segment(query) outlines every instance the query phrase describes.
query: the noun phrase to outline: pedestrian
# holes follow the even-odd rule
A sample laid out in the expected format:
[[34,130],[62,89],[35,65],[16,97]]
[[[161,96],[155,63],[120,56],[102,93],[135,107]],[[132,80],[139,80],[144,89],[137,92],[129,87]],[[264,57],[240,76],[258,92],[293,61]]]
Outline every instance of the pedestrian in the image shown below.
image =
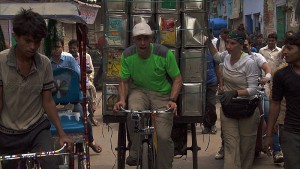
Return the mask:
[[[73,146],[73,141],[69,139],[62,129],[55,103],[52,97],[51,89],[54,89],[54,84],[50,60],[45,56],[37,52],[40,46],[42,39],[47,35],[47,29],[45,21],[40,14],[32,11],[32,9],[22,9],[15,17],[13,21],[13,28],[14,36],[16,40],[16,44],[9,49],[5,50],[0,53],[0,109],[1,113],[0,118],[0,154],[5,155],[45,151],[50,151],[54,149],[52,138],[50,131],[50,121],[54,124],[59,136],[59,142],[61,146],[66,142],[70,147]],[[39,161],[43,169],[58,169],[58,161],[56,157],[42,157]],[[6,161],[2,161],[2,169],[22,168],[26,168],[26,161],[22,159],[19,163],[15,160],[10,160]]]
[[[52,69],[54,70],[58,68],[68,68],[74,70],[80,77],[80,68],[78,64],[74,58],[70,53],[64,52],[63,53],[64,40],[59,38],[55,44],[55,49],[54,47],[51,51],[51,59],[50,57]],[[89,118],[87,120],[88,140],[89,140],[88,146],[92,148],[94,152],[99,153],[101,153],[102,149],[102,147],[95,142],[93,135],[92,124]],[[80,103],[76,103],[75,102],[73,111],[76,112],[80,112],[81,116],[82,121],[84,118],[82,105]]]
[[[212,56],[210,52],[208,52],[207,59],[207,71],[206,92],[206,105],[205,112],[203,116],[203,127],[202,134],[209,134],[207,133],[216,134],[217,132],[217,128],[215,124],[217,120],[216,107],[216,96],[218,85],[220,81],[220,75],[219,64],[214,61]],[[211,36],[211,40],[215,47],[215,43],[218,39],[214,37],[213,34],[212,30],[210,30]]]
[[300,164],[300,156],[299,158],[300,151],[299,147],[300,143],[300,122],[300,116],[299,112],[300,108],[300,47],[300,32],[299,32],[291,36],[288,36],[285,40],[285,46],[283,50],[283,54],[287,63],[286,66],[276,71],[273,78],[272,95],[271,94],[270,107],[269,118],[267,127],[267,131],[265,141],[265,149],[268,150],[268,149],[273,150],[272,141],[273,133],[273,129],[278,117],[280,110],[280,106],[284,97],[286,100],[286,114],[285,119],[284,126],[282,130],[280,130],[281,144],[282,149],[284,156],[284,169],[300,169],[299,162]]
[[254,46],[257,50],[258,52],[262,47],[266,46],[265,40],[264,39],[263,34],[260,34],[256,36],[256,40],[254,44],[253,43],[253,48]]
[[[221,71],[224,85],[224,91],[219,93],[220,102],[222,106],[222,110],[220,115],[222,131],[224,136],[224,149],[225,153],[224,164],[224,169],[251,169],[253,164],[256,138],[260,116],[258,110],[255,110],[257,106],[255,103],[255,94],[257,93],[258,69],[257,65],[254,60],[250,58],[250,55],[242,51],[246,36],[244,32],[236,30],[229,33],[226,43],[226,47],[227,51],[220,53],[213,45],[209,39],[206,43],[208,46],[210,51],[217,62],[223,63],[223,67]],[[238,100],[247,100],[247,105],[252,108],[248,109],[239,108],[235,109],[229,105],[234,104],[233,99]],[[247,117],[244,116],[246,111],[247,113]],[[244,106],[243,104],[238,106]]]
[[226,50],[226,40],[228,36],[229,30],[226,28],[222,28],[224,29],[221,29],[219,38],[218,39],[216,43],[216,47],[219,52],[222,52]]
[[[263,55],[269,64],[272,71],[273,72],[284,62],[283,58],[280,56],[281,48],[277,47],[277,35],[276,33],[272,33],[268,35],[267,45],[263,47],[259,50],[259,53]],[[273,148],[272,146],[273,152],[272,151],[273,157],[273,162],[275,163],[279,163],[283,162],[283,155],[279,141],[279,137],[278,133],[273,133]],[[265,92],[267,96],[264,100],[265,100],[264,106],[265,104],[264,118],[267,124],[268,123],[269,107],[270,94],[272,83],[271,81],[271,83],[267,83],[265,86]],[[270,77],[272,75],[268,74],[269,78]]]
[[[121,66],[120,75],[121,79],[119,85],[119,92],[120,100],[114,105],[114,111],[118,112],[122,106],[124,109],[128,103],[129,110],[163,110],[167,108],[171,108],[175,114],[177,110],[176,101],[182,86],[182,78],[173,52],[163,45],[152,43],[153,33],[149,25],[143,22],[135,25],[132,30],[134,45],[131,46],[124,51],[121,57]],[[174,153],[174,145],[171,138],[171,134],[173,123],[173,114],[167,113],[156,115],[155,119],[157,138],[157,169],[172,169],[172,165]],[[131,142],[130,150],[126,162],[128,165],[133,166],[138,164],[137,158],[140,142],[138,139],[138,133],[134,133],[134,123],[130,119],[130,115],[129,113],[127,120],[129,135]],[[171,83],[168,79],[172,80]]]
[[[96,106],[97,94],[96,89],[93,83],[94,75],[94,68],[91,56],[87,53],[86,54],[86,68],[87,72],[89,71],[91,72],[87,73],[87,86],[88,90],[87,91],[89,94],[89,99],[91,99],[92,105],[91,104],[92,109],[89,113],[89,117],[93,125],[97,126],[100,124],[94,116],[94,112],[96,111]],[[80,67],[80,59],[78,51],[78,46],[79,44],[77,40],[73,39],[71,39],[68,43],[69,53],[71,53],[73,57],[74,57]]]

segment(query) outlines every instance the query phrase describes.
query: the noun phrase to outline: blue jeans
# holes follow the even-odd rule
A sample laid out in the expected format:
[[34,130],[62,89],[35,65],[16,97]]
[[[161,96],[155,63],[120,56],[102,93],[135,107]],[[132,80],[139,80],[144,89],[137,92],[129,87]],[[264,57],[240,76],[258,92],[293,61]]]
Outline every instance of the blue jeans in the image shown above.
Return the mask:
[[[272,144],[273,151],[273,155],[277,152],[281,151],[281,149],[279,141],[279,137],[277,133],[273,133],[272,135],[273,145]],[[269,107],[269,100],[268,96],[264,96],[264,119],[266,122],[267,123],[268,123]],[[262,104],[262,103],[263,102],[259,103]],[[262,105],[259,106],[262,107]]]

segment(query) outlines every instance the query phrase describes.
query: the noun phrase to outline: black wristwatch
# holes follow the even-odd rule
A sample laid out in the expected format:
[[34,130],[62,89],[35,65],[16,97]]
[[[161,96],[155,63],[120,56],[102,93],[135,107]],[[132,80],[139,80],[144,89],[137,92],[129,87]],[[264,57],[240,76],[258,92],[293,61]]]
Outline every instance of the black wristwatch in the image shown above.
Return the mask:
[[169,98],[169,101],[176,103],[176,99],[173,98]]

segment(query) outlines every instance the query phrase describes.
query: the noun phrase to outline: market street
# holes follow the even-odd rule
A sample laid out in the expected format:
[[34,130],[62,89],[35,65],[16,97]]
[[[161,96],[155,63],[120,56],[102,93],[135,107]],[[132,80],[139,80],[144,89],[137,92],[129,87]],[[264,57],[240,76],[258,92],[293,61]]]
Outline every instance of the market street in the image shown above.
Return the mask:
[[[112,123],[107,125],[102,123],[101,104],[99,104],[96,113],[97,120],[100,122],[100,126],[93,127],[94,135],[97,143],[101,144],[103,151],[99,155],[95,153],[90,148],[91,158],[91,169],[117,169],[117,165],[116,158],[117,153],[115,150],[117,144],[118,124]],[[222,169],[223,165],[223,160],[215,160],[214,157],[215,153],[219,150],[220,142],[220,132],[219,105],[217,105],[217,109],[218,117],[217,125],[218,131],[216,135],[202,135],[199,123],[196,127],[196,130],[198,146],[202,148],[198,153],[198,169]],[[283,164],[274,164],[272,158],[264,154],[262,154],[259,158],[255,159],[253,169],[283,169]],[[192,156],[191,151],[188,151],[188,155],[180,158],[175,156],[173,164],[173,169],[193,169]],[[188,137],[188,143],[187,147],[191,145],[191,136],[189,132]],[[126,169],[134,169],[137,167],[131,167],[126,165]],[[99,96],[102,94],[98,91]]]

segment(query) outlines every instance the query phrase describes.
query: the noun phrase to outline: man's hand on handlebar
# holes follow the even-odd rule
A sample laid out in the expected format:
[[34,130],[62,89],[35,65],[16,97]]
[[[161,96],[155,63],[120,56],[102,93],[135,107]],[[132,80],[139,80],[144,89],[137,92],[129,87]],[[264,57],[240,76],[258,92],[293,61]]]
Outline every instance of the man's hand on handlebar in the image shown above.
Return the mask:
[[177,106],[176,102],[170,101],[168,102],[166,107],[172,111],[172,112],[176,114],[174,115],[177,115]]
[[113,111],[115,112],[119,112],[121,107],[125,108],[126,106],[126,102],[124,101],[118,101],[114,106]]

